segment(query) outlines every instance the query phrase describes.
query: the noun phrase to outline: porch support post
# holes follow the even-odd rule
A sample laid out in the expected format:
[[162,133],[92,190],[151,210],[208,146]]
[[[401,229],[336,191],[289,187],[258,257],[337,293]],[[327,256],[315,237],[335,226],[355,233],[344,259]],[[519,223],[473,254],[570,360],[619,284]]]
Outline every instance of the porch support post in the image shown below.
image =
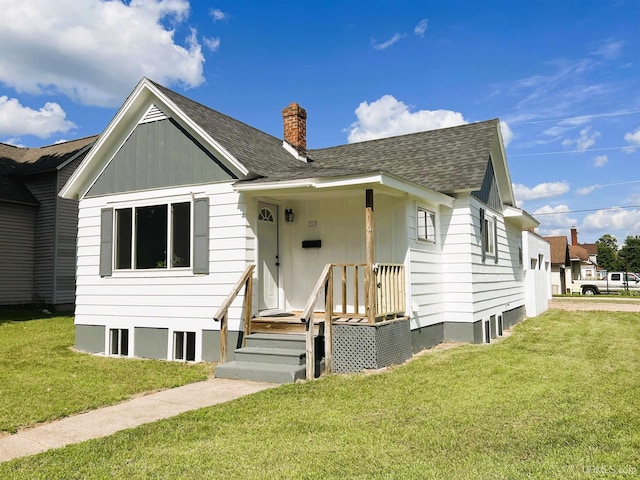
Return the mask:
[[375,275],[373,270],[373,266],[375,262],[374,251],[374,224],[373,201],[373,189],[366,189],[366,261],[365,276],[366,304],[366,312],[369,324],[375,324],[375,305],[376,293]]

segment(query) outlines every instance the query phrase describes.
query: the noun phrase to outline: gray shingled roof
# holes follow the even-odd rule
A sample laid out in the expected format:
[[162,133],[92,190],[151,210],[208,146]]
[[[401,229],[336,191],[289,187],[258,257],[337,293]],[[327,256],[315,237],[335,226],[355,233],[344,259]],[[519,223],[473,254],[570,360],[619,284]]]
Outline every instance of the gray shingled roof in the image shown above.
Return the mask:
[[150,81],[165,95],[173,102],[188,116],[224,147],[254,175],[268,177],[283,169],[294,169],[304,163],[295,158],[283,148],[283,141],[257,129],[194,101],[156,83]]
[[464,190],[477,190],[481,187],[493,143],[498,131],[498,119],[459,126],[308,151],[309,164],[295,158],[283,148],[281,140],[196,102],[156,83],[151,82],[188,116],[224,147],[250,171],[249,179],[238,183],[260,183],[322,177],[336,177],[377,172],[387,172],[437,191],[448,193]]
[[24,148],[0,143],[0,200],[35,205],[40,204],[22,182],[21,177],[52,171],[90,145],[96,140],[97,136],[92,136],[57,144],[36,148]]
[[[249,170],[248,178],[239,183],[260,183],[312,178],[326,178],[383,172],[389,173],[439,192],[447,193],[480,190],[492,148],[498,132],[499,123],[497,119],[447,128],[308,151],[309,163],[300,161],[283,148],[282,140],[205,106],[154,82],[149,81],[157,88],[186,115],[218,142]],[[26,165],[32,165],[39,170],[46,165],[54,165],[61,158],[54,145],[40,149],[39,156],[30,151],[21,158],[23,173],[27,172]]]
[[498,120],[491,120],[477,123],[345,145],[336,147],[310,151],[309,156],[319,166],[338,170],[385,171],[440,192],[447,193],[463,190],[478,190],[482,184],[494,139],[497,134]]

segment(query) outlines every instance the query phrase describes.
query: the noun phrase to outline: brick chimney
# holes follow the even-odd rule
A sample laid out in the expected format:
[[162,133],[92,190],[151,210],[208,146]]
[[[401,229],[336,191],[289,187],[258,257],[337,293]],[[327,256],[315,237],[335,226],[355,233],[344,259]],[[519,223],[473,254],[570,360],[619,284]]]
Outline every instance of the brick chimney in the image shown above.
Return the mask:
[[578,234],[577,227],[573,226],[572,228],[571,226],[571,245],[576,246],[574,245],[578,245]]
[[288,143],[302,156],[306,156],[306,121],[307,115],[306,111],[296,103],[293,103],[282,110],[284,129],[284,140]]

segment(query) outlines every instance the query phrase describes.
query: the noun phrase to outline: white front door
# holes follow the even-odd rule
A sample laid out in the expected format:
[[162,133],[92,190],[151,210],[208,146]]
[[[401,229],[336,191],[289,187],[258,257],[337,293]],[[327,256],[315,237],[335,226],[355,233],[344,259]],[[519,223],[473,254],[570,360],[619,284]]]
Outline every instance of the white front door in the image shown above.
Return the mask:
[[279,308],[279,261],[278,257],[279,253],[278,248],[278,206],[271,204],[259,202],[258,207],[258,239],[259,291],[259,310],[267,310]]

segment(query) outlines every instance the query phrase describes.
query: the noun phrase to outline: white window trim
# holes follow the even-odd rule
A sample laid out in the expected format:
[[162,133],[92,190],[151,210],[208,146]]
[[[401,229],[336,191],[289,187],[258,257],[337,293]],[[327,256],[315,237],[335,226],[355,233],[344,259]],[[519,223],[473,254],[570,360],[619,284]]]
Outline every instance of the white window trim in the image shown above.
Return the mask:
[[484,252],[487,257],[494,258],[496,254],[497,244],[497,240],[495,236],[495,227],[496,217],[485,215],[484,219],[485,225],[483,226],[486,237],[486,241],[484,247],[485,251]]
[[[112,276],[122,276],[120,275],[147,277],[152,271],[153,275],[160,274],[168,276],[178,276],[186,274],[193,271],[194,253],[193,237],[194,221],[194,195],[181,195],[168,198],[158,198],[119,203],[113,209],[113,229],[112,236],[113,240],[112,251]],[[170,263],[167,267],[141,269],[137,269],[133,267],[136,263],[135,250],[136,234],[135,225],[135,209],[140,208],[163,205],[167,205],[167,251],[171,253],[172,249],[171,227],[172,225],[172,213],[171,204],[186,203],[190,203],[190,226],[189,237],[191,242],[190,249],[189,267],[171,267]],[[130,209],[132,209],[131,227],[132,235],[131,268],[125,269],[120,269],[116,267],[117,232],[117,223],[116,218],[118,210]]]
[[[437,215],[435,211],[427,207],[420,205],[416,205],[416,241],[427,244],[436,244],[437,234]],[[432,230],[432,237],[434,238],[429,238],[429,229],[427,223],[427,238],[420,236],[420,221],[421,213],[426,213],[427,217],[431,215],[433,219]]]

